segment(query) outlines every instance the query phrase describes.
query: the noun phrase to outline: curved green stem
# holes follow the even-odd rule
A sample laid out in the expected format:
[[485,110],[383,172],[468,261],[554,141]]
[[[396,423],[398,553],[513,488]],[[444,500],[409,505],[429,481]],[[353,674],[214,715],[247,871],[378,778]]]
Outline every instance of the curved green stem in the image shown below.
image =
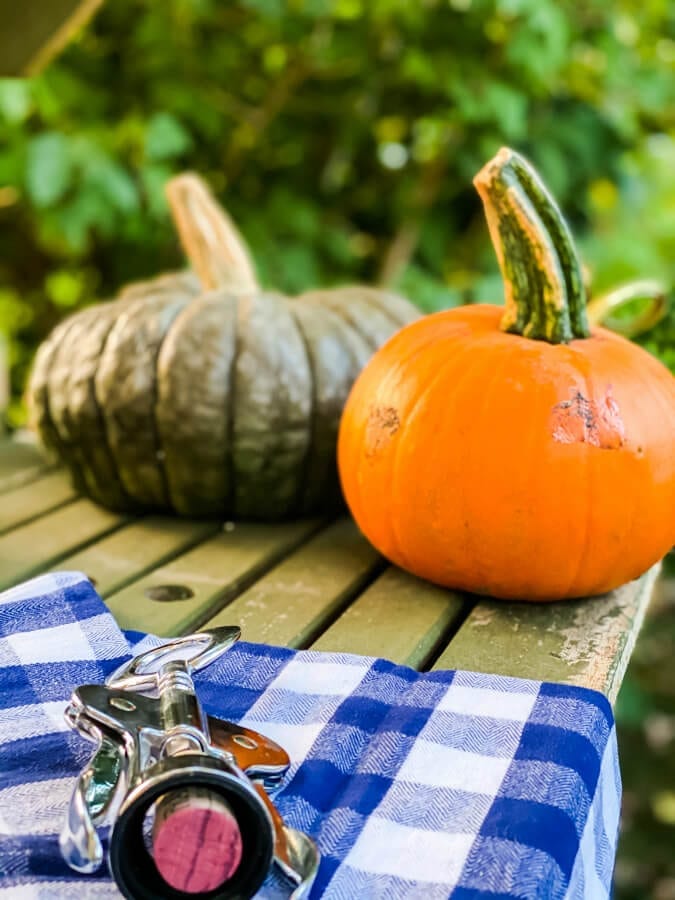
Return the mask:
[[590,336],[586,313],[586,295],[581,266],[569,228],[557,204],[531,165],[513,150],[504,147],[475,177],[474,182],[484,205],[487,222],[504,280],[506,305],[501,327],[506,331],[554,343],[561,343]]
[[[587,307],[588,316],[592,325],[604,326],[628,338],[632,338],[649,330],[664,318],[669,309],[668,287],[658,280],[646,280],[629,283],[613,289],[604,295],[592,298]],[[631,304],[636,304],[641,301],[639,308],[631,316],[613,316],[618,310]]]

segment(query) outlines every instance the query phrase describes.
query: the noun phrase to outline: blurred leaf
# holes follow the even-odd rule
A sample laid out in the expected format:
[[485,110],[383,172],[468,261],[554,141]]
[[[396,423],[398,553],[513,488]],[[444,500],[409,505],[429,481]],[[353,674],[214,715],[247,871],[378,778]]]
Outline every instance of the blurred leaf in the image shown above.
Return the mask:
[[504,139],[511,141],[518,141],[526,131],[528,100],[527,96],[518,91],[514,90],[507,85],[497,82],[490,86],[484,100],[486,105],[485,109],[490,111],[490,117],[494,119],[501,131]]
[[[617,7],[595,0],[369,0],[231,0],[166,0],[162,3],[119,0],[104,5],[86,29],[43,74],[28,81],[0,81],[0,216],[5,227],[0,253],[0,281],[14,291],[11,335],[13,396],[18,400],[35,346],[67,311],[116,292],[122,283],[184,264],[164,201],[164,181],[183,167],[202,172],[249,240],[265,285],[284,291],[378,279],[397,236],[413,236],[399,243],[398,289],[430,312],[460,302],[503,301],[503,288],[472,178],[488,157],[506,142],[531,157],[569,218],[598,292],[630,278],[658,277],[675,285],[675,108],[672,103],[672,3],[622,0]],[[672,314],[639,341],[675,370],[675,320]]]
[[242,0],[242,5],[263,15],[272,18],[277,18],[281,17],[284,11],[284,6],[282,0]]
[[[100,193],[103,200],[109,204],[111,210],[116,208],[121,212],[126,213],[135,211],[138,206],[138,193],[135,182],[124,168],[112,159],[102,155],[94,160],[84,169],[84,180],[88,191],[95,190]],[[102,218],[107,222],[109,217],[107,215]]]
[[25,178],[26,161],[25,158],[25,142],[22,141],[20,145],[18,140],[12,151],[0,152],[0,184],[7,186],[10,185],[14,186],[23,185]]
[[166,218],[168,207],[165,192],[165,186],[172,173],[166,165],[154,164],[145,166],[139,171],[145,194],[147,207],[152,218]]
[[32,312],[28,306],[23,303],[18,293],[10,289],[0,289],[0,332],[11,335],[20,328],[29,324],[32,318]]
[[63,205],[57,216],[50,220],[45,220],[46,231],[45,236],[47,240],[54,240],[54,231],[61,236],[76,255],[82,254],[90,245],[91,233],[96,229],[105,234],[111,234],[115,224],[115,212],[103,194],[94,190],[78,193],[69,203]]
[[31,102],[30,82],[22,79],[0,79],[0,115],[7,122],[11,124],[22,122],[30,112]]
[[187,131],[174,116],[168,113],[158,113],[151,118],[147,126],[145,140],[145,152],[148,159],[157,161],[169,159],[180,156],[186,152],[192,145],[191,137]]
[[33,203],[38,207],[47,207],[52,205],[62,197],[70,185],[72,170],[72,161],[70,156],[68,139],[61,133],[47,132],[33,138],[29,143],[26,164],[26,186]]
[[70,270],[57,270],[47,277],[45,284],[47,294],[58,307],[67,309],[76,306],[83,296],[86,280],[84,273]]
[[315,257],[310,249],[300,244],[292,243],[277,244],[276,253],[268,255],[268,263],[262,267],[263,276],[267,275],[265,281],[271,285],[278,284],[282,281],[288,285],[288,293],[300,293],[316,285],[318,281],[318,276]]
[[405,272],[399,283],[395,286],[398,291],[406,296],[414,296],[417,304],[424,312],[431,313],[461,304],[462,297],[460,292],[444,285],[424,270],[414,265],[410,265]]

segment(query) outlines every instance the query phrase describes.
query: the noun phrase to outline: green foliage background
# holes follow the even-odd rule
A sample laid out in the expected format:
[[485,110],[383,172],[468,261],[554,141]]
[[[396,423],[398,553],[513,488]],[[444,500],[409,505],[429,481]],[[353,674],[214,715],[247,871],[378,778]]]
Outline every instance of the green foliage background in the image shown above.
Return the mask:
[[[675,7],[669,0],[321,0],[109,0],[88,28],[44,74],[30,81],[0,81],[0,331],[9,337],[13,398],[8,421],[16,427],[24,418],[21,394],[33,351],[55,322],[71,311],[113,293],[122,283],[184,265],[162,194],[168,176],[190,167],[207,177],[251,244],[264,283],[288,291],[355,280],[390,282],[428,311],[463,302],[502,299],[501,286],[472,177],[504,142],[532,158],[569,216],[598,292],[631,277],[657,276],[675,282]],[[675,900],[675,872],[672,867],[675,792],[664,781],[675,751],[675,694],[672,684],[672,641],[675,634],[675,581],[672,572],[624,685],[618,709],[626,785],[624,835],[617,873],[620,900]],[[675,313],[641,340],[675,370]]]
[[[476,299],[500,300],[501,287],[471,177],[503,142],[518,148],[535,161],[571,219],[600,289],[632,275],[673,277],[675,254],[675,193],[674,12],[669,0],[456,0],[278,0],[117,0],[106,4],[90,26],[43,75],[31,81],[0,81],[0,329],[10,336],[14,400],[9,421],[19,424],[23,414],[19,398],[35,345],[64,313],[114,292],[121,283],[184,264],[163,202],[163,183],[173,173],[189,166],[203,173],[237,220],[255,253],[263,281],[288,291],[358,279],[393,282],[427,311]],[[651,348],[675,364],[673,318],[650,336]]]

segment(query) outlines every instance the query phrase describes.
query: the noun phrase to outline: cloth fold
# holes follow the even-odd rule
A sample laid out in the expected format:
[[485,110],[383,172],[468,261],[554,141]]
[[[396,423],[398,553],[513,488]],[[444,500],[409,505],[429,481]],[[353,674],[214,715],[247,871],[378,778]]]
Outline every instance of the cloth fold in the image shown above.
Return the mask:
[[[614,723],[610,706],[602,694],[582,688],[460,671],[418,672],[380,659],[277,648],[240,642],[194,678],[206,712],[255,728],[283,745],[293,763],[274,801],[287,823],[314,836],[323,857],[311,897],[451,900],[573,900],[610,898],[621,793]],[[0,896],[15,898],[111,898],[121,896],[105,870],[92,876],[76,875],[61,860],[57,839],[76,775],[91,755],[94,746],[66,727],[62,712],[73,689],[84,683],[101,682],[121,663],[160,639],[122,633],[88,579],[83,574],[66,572],[39,577],[0,596]],[[280,897],[280,883],[270,877],[258,897]]]

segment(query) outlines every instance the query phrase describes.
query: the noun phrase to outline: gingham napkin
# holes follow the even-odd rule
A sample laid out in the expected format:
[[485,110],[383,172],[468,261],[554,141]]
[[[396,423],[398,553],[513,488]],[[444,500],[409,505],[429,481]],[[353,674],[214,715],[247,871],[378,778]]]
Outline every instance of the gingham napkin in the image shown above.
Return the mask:
[[[608,898],[616,847],[621,789],[612,712],[604,696],[586,689],[458,671],[420,673],[379,659],[288,650],[240,642],[195,678],[206,710],[267,734],[287,749],[293,764],[275,802],[288,823],[313,835],[322,851],[321,867],[311,896],[334,899],[512,900],[516,898]],[[61,715],[71,691],[82,683],[100,682],[138,648],[137,636],[123,635],[86,577],[76,572],[43,576],[0,596],[0,896],[15,898],[110,898],[120,896],[105,872],[88,877],[72,873],[61,860],[57,840],[75,778],[94,746],[67,728]],[[268,881],[259,897],[278,896],[278,883]],[[159,642],[147,637],[140,646]]]

